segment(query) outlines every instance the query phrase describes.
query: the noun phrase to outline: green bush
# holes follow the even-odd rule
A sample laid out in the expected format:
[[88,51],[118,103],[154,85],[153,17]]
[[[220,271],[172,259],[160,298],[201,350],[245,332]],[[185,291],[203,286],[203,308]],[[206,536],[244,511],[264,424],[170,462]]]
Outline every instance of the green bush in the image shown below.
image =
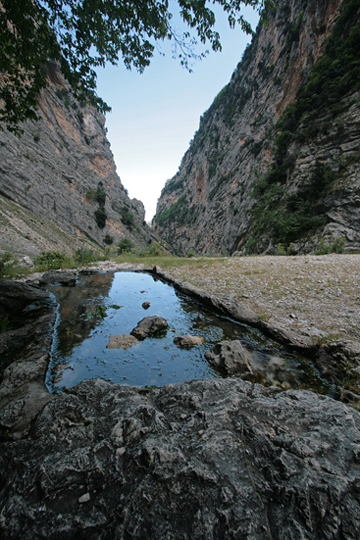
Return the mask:
[[136,225],[135,218],[132,212],[131,212],[127,210],[123,207],[120,211],[121,220],[124,225],[131,231]]
[[95,212],[94,214],[97,225],[100,229],[103,229],[105,227],[106,223],[107,216],[104,207],[99,207]]
[[107,233],[104,238],[104,243],[107,245],[112,245],[114,240],[114,236],[113,238],[109,233]]
[[166,250],[165,246],[161,244],[162,243],[158,241],[154,241],[149,247],[139,253],[140,256],[148,257],[154,256],[156,257],[165,255],[166,251]]
[[333,253],[344,253],[344,249],[345,239],[343,238],[341,239],[335,239],[335,241],[331,244],[325,244],[325,243],[324,239],[321,239],[320,243],[320,247],[318,247],[315,251],[315,255],[321,255]]
[[7,278],[12,277],[13,273],[13,267],[17,261],[13,257],[10,253],[6,252],[0,257],[0,278]]
[[76,250],[75,249],[74,255],[75,262],[82,265],[87,264],[101,260],[103,257],[99,253],[89,249],[83,247]]
[[34,259],[34,264],[37,266],[38,270],[46,270],[59,269],[65,265],[67,265],[70,263],[70,259],[63,252],[55,251],[44,251]]
[[131,251],[134,246],[133,242],[127,238],[122,238],[118,245],[118,252],[119,254],[131,252]]

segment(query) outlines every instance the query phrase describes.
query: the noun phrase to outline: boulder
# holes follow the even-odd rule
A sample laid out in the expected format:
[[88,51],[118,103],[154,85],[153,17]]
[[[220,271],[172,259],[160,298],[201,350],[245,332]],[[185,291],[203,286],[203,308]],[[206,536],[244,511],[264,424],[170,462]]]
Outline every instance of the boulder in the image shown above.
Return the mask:
[[34,285],[12,281],[13,280],[0,279],[0,318],[5,316],[18,315],[24,309],[31,304],[49,299],[50,297],[49,293],[41,289]]
[[141,321],[139,321],[136,327],[129,333],[139,340],[143,340],[154,335],[155,334],[168,328],[168,323],[164,318],[157,316],[151,316],[143,318]]
[[123,335],[116,334],[118,335],[110,335],[109,337],[109,341],[107,347],[109,349],[127,349],[131,347],[133,345],[139,342],[133,335],[125,334],[121,334]]
[[350,367],[355,368],[360,366],[360,343],[354,341],[342,339],[321,346],[315,358],[315,363],[321,374],[333,383],[337,383],[339,379],[343,378]]
[[69,285],[67,286],[75,285],[76,281],[76,273],[69,271],[65,271],[51,270],[44,273],[39,281],[41,285],[54,284]]
[[183,335],[185,336],[178,336],[173,339],[174,343],[178,346],[182,348],[190,348],[196,345],[204,343],[205,339],[201,336]]
[[30,438],[2,443],[0,457],[0,536],[9,540],[28,538],[56,538],[96,540],[109,538],[147,540],[223,539],[292,540],[299,538],[317,540],[357,540],[360,526],[360,413],[341,403],[307,391],[280,391],[236,379],[214,379],[182,383],[151,390],[112,384],[101,380],[86,381],[54,398],[46,404],[33,423]]
[[149,303],[151,302],[145,301],[142,305],[143,309],[147,310],[148,309],[149,309],[151,304]]
[[242,345],[240,341],[236,340],[232,341],[222,341],[215,345],[209,350],[205,352],[205,357],[211,366],[222,371],[227,375],[232,375],[236,373],[252,373],[252,363],[250,354]]

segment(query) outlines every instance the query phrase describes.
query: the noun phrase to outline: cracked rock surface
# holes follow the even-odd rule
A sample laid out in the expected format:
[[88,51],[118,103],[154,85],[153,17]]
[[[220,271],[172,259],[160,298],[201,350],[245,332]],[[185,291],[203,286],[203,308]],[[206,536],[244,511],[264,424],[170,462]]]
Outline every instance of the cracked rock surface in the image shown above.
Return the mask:
[[111,384],[100,380],[86,381],[51,400],[38,416],[27,439],[6,443],[1,446],[0,466],[1,506],[0,532],[3,538],[92,539],[234,539],[357,539],[360,528],[360,414],[343,404],[307,391],[279,391],[239,380],[224,379],[187,382],[150,390]]

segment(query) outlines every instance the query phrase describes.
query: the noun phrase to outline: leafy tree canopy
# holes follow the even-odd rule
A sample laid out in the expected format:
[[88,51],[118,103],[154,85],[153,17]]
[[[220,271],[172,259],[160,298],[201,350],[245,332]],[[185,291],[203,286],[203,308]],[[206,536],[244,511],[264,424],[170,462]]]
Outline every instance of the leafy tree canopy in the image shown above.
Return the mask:
[[[190,62],[196,57],[194,47],[198,40],[203,44],[210,43],[213,50],[221,50],[220,36],[214,28],[216,16],[209,6],[219,4],[227,14],[230,28],[238,23],[244,31],[251,33],[251,27],[240,12],[242,6],[249,5],[259,12],[271,4],[271,0],[175,0],[170,8],[169,0],[0,0],[0,120],[6,123],[8,129],[17,131],[17,123],[29,118],[35,120],[39,93],[46,86],[49,67],[53,62],[60,66],[61,71],[72,87],[77,98],[93,105],[103,112],[110,111],[109,106],[96,94],[96,73],[94,69],[108,62],[116,66],[121,58],[127,68],[134,68],[140,72],[150,63],[157,42],[171,40],[174,46],[174,54],[186,68],[190,69]],[[172,25],[172,8],[176,9],[188,30],[179,34]]]

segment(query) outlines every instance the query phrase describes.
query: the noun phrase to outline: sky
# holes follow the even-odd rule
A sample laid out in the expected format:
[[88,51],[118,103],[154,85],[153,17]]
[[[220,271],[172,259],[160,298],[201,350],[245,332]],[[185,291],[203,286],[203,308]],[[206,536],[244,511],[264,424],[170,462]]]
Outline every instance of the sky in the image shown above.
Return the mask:
[[[121,181],[131,197],[142,201],[146,211],[145,220],[150,222],[156,210],[157,201],[166,181],[175,175],[192,138],[199,125],[200,116],[207,110],[220,90],[229,82],[247,44],[251,37],[242,32],[240,28],[230,29],[225,14],[220,10],[216,10],[217,20],[216,28],[221,36],[222,52],[211,52],[203,60],[195,62],[192,73],[181,67],[178,60],[172,58],[171,48],[167,43],[160,47],[165,56],[156,52],[149,66],[140,74],[134,70],[128,71],[120,62],[118,67],[109,65],[103,69],[99,68],[97,83],[98,93],[112,108],[112,112],[106,114],[106,126],[108,130],[108,137]],[[244,7],[242,12],[255,31],[258,15],[251,9]],[[198,47],[199,54],[205,48]]]

